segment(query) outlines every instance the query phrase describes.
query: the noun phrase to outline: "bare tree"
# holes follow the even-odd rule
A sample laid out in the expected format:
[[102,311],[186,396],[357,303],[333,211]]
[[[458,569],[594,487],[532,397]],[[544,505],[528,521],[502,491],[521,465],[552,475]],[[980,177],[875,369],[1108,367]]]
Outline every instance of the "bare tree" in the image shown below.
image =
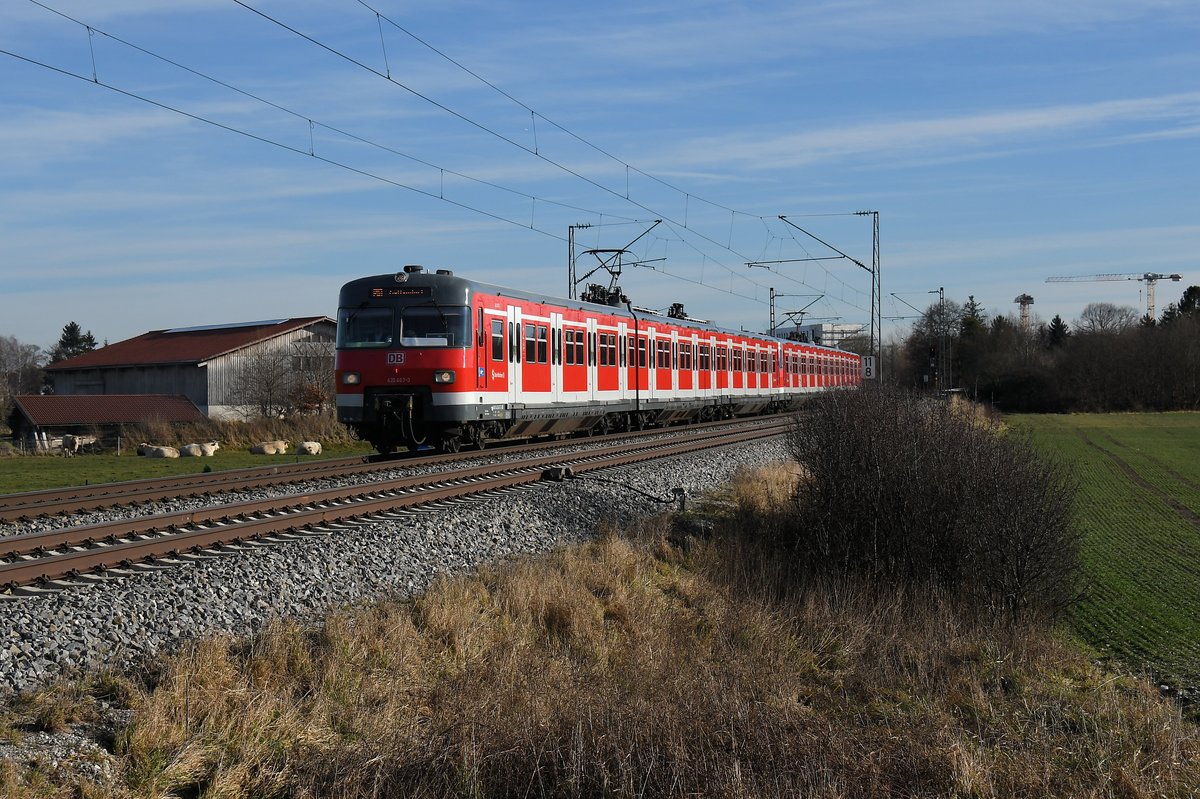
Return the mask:
[[297,377],[292,367],[292,360],[288,351],[260,348],[243,356],[239,367],[233,375],[230,396],[232,403],[242,407],[242,413],[248,418],[279,418],[292,412],[297,383]]
[[1076,325],[1076,329],[1085,333],[1120,333],[1135,326],[1138,322],[1139,315],[1136,309],[1128,306],[1120,306],[1110,303],[1090,303],[1084,308]]
[[323,341],[294,341],[290,348],[261,348],[246,354],[232,378],[231,401],[243,408],[243,414],[252,418],[276,418],[297,413],[318,414],[329,410],[335,392],[332,347]]
[[40,389],[42,382],[42,367],[46,360],[46,355],[37,345],[24,343],[12,336],[0,337],[0,417],[7,414],[14,395],[35,393]]

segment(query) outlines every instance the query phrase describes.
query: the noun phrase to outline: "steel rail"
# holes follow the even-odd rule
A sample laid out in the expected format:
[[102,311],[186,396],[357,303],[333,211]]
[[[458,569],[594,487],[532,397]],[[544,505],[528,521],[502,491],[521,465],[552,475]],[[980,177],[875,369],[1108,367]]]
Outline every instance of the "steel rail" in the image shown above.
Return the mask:
[[[0,524],[184,497],[209,496],[221,493],[291,484],[308,480],[392,470],[409,466],[437,465],[490,456],[496,453],[517,454],[580,443],[592,439],[585,438],[524,443],[491,450],[470,450],[449,454],[418,454],[389,458],[349,457],[306,462],[280,463],[237,469],[69,487],[0,495]],[[606,435],[603,440],[628,440],[684,430],[694,431],[729,425],[726,420],[679,427],[668,427]]]
[[[219,506],[200,512],[166,515],[66,530],[10,537],[24,540],[24,546],[39,538],[42,544],[24,552],[43,553],[64,547],[87,547],[0,564],[0,585],[9,589],[63,579],[207,549],[218,545],[264,539],[284,533],[348,521],[402,508],[540,482],[549,468],[566,467],[575,474],[673,456],[781,434],[787,425],[779,424],[732,431],[719,431],[685,441],[649,442],[633,451],[627,446],[608,447],[573,459],[560,457],[532,459],[516,463],[473,468],[436,476],[427,475],[374,484],[368,491],[335,490],[277,498],[273,503],[255,502]],[[179,524],[195,525],[194,529],[180,530]],[[131,523],[157,523],[148,527]],[[269,513],[257,519],[248,516]]]

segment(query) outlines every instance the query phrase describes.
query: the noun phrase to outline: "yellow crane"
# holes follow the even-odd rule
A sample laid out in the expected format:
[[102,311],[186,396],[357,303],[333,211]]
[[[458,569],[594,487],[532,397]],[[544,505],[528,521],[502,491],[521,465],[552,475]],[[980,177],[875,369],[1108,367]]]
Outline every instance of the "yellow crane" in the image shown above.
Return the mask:
[[1177,282],[1182,279],[1182,274],[1169,274],[1146,272],[1144,273],[1087,275],[1083,276],[1070,276],[1050,277],[1046,278],[1046,283],[1057,282],[1112,281],[1134,280],[1146,283],[1147,313],[1150,319],[1155,319],[1155,286],[1158,280],[1171,280]]

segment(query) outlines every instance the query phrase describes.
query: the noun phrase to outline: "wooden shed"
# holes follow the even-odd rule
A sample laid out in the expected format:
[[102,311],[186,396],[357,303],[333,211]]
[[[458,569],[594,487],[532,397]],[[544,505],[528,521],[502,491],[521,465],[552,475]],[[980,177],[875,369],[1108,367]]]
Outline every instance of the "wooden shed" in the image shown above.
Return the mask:
[[[296,380],[327,381],[332,385],[336,323],[332,318],[317,316],[152,331],[48,366],[46,371],[56,395],[183,395],[210,418],[242,418],[255,414],[258,398],[254,389],[280,392],[294,388]],[[272,386],[263,387],[267,380],[275,381]]]
[[183,396],[149,395],[19,395],[14,397],[14,404],[9,420],[15,442],[32,450],[46,450],[57,449],[64,435],[98,434],[107,446],[118,446],[109,438],[120,426],[150,422],[176,423],[201,421],[205,417],[190,400]]

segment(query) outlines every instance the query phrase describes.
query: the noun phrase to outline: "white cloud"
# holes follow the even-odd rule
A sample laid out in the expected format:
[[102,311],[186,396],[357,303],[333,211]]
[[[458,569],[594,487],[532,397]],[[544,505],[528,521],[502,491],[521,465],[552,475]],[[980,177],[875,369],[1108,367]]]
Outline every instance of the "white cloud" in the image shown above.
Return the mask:
[[889,157],[921,151],[938,151],[951,146],[972,151],[1031,136],[1050,136],[1120,124],[1169,124],[1174,120],[1190,120],[1200,113],[1200,93],[1181,93],[1154,97],[985,112],[936,118],[873,122],[776,136],[755,137],[745,134],[697,138],[673,149],[671,160],[677,163],[705,163],[722,162],[743,168],[764,170],[793,167],[856,156]]

